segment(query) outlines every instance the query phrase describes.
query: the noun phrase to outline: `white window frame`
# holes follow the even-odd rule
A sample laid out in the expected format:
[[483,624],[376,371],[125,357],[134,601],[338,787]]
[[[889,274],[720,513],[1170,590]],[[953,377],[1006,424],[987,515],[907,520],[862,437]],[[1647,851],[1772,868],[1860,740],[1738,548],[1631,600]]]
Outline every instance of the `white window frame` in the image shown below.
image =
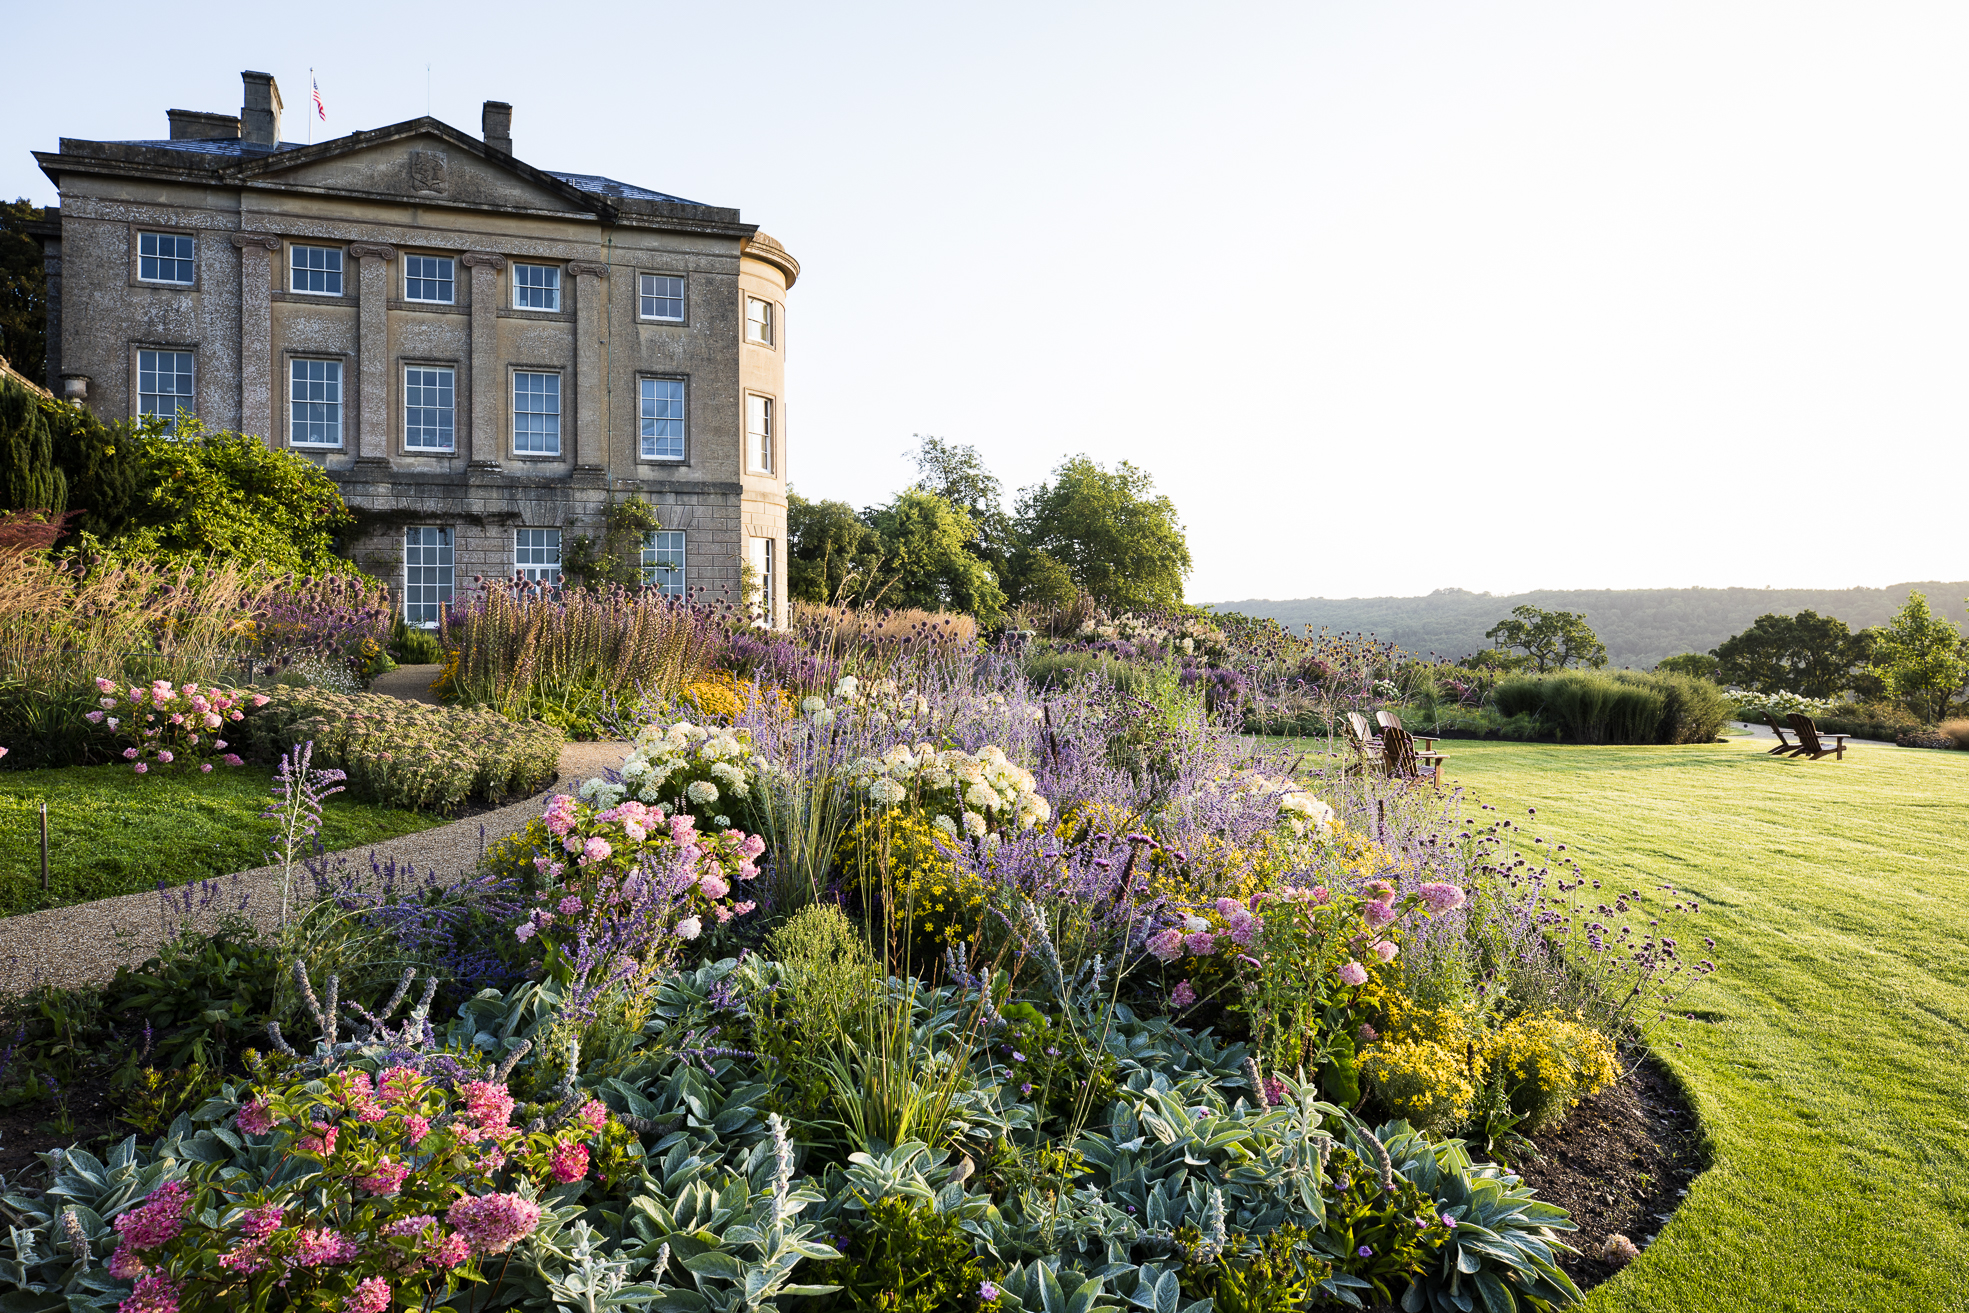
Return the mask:
[[[511,285],[513,309],[537,312],[559,312],[562,308],[562,271],[558,266],[515,262],[512,266]],[[536,284],[522,283],[522,270],[547,275],[543,282]],[[522,293],[545,293],[545,304],[531,304],[522,299]]]
[[443,611],[454,598],[456,581],[455,536],[450,526],[405,526],[402,606],[406,625],[436,629]]
[[[747,295],[745,313],[746,317],[745,338],[748,343],[770,347],[776,347],[775,303],[769,300]],[[755,317],[755,307],[759,311]]]
[[[195,234],[178,233],[152,230],[138,230],[137,277],[139,282],[158,286],[189,287],[195,286],[197,281],[197,242]],[[174,268],[179,262],[190,266],[189,276],[181,278],[146,277],[143,272],[144,258],[172,261]],[[189,255],[178,255],[174,246],[172,255],[167,256],[154,251],[147,257],[142,248],[146,237],[158,241],[168,240],[174,243],[182,242],[188,244]]]
[[682,598],[688,596],[688,547],[686,530],[659,530],[649,531],[644,536],[640,560],[643,584],[663,595]]
[[758,620],[768,629],[776,627],[775,587],[776,543],[772,537],[754,537],[749,540],[751,562],[758,579],[758,596],[748,600],[759,607]]
[[[406,253],[401,260],[403,268],[402,296],[404,301],[425,304],[456,304],[456,260],[452,257]],[[441,278],[435,272],[428,277],[420,273],[414,277],[420,282],[442,282],[450,287],[450,295],[442,298],[410,295],[413,276],[411,271],[413,263],[418,261],[433,261],[445,267]]]
[[563,584],[562,567],[562,534],[560,528],[516,528],[514,539],[513,578],[559,588]]
[[[645,322],[679,324],[686,322],[688,309],[686,276],[643,273],[639,275],[638,304],[639,319]],[[652,301],[675,300],[679,308],[675,316],[649,313],[647,308]],[[661,293],[652,290],[657,279],[676,284],[676,294],[673,298],[665,291]]]
[[[642,377],[638,383],[639,451],[640,459],[681,463],[687,459],[686,430],[687,399],[685,380],[657,377]],[[665,451],[665,444],[675,443],[674,454]],[[674,426],[674,432],[663,431]]]
[[[176,433],[179,416],[196,417],[196,367],[195,351],[169,348],[139,348],[136,353],[136,375],[137,419],[154,416],[165,420],[165,432]],[[158,367],[162,357],[171,357],[170,377],[175,390],[168,393],[155,390],[145,391],[143,387],[145,373],[149,372],[155,380],[162,372]],[[177,402],[167,414],[146,402],[146,398],[160,398],[173,397]],[[179,378],[185,379],[187,390],[178,392],[175,388]],[[153,357],[151,370],[145,371],[143,359],[147,356]],[[178,367],[181,358],[185,367]]]
[[[457,413],[456,370],[453,366],[429,364],[404,364],[401,375],[403,391],[402,414],[402,442],[405,453],[452,454],[456,451]],[[450,399],[448,407],[441,408],[450,416],[446,430],[449,440],[442,446],[412,442],[412,386],[421,390],[428,387],[439,387]],[[412,373],[442,375],[443,380],[436,379],[412,381]],[[436,405],[418,406],[419,410],[440,410]]]
[[[340,449],[343,445],[343,423],[345,364],[341,359],[296,356],[290,358],[288,370],[289,404],[289,442],[291,446],[318,449]],[[322,424],[332,426],[333,440],[298,437],[304,425]],[[328,417],[318,420],[311,417],[305,420],[301,416],[301,406],[325,406]],[[297,371],[310,366],[324,366],[321,380],[297,378]],[[318,387],[326,394],[322,398],[297,396],[303,385],[311,390]]]
[[[511,391],[512,412],[511,423],[513,451],[516,456],[557,457],[562,454],[562,374],[555,370],[531,370],[513,369]],[[545,385],[538,391],[522,391],[522,380],[541,380]],[[522,433],[522,419],[538,420],[539,427]],[[536,400],[543,405],[551,403],[551,409],[534,409],[529,403]],[[523,445],[523,439],[532,442],[551,445]]]
[[776,473],[775,461],[776,453],[775,399],[765,394],[746,393],[746,432],[747,464],[750,472],[771,475]]
[[[291,243],[290,247],[289,272],[289,292],[300,295],[331,297],[341,297],[345,294],[346,263],[343,250],[339,247]],[[317,274],[322,274],[325,283],[331,275],[335,284],[334,290],[318,290],[298,285],[302,276]],[[297,263],[305,253],[317,252],[335,259],[331,269],[326,262],[319,268],[309,265],[303,266]]]

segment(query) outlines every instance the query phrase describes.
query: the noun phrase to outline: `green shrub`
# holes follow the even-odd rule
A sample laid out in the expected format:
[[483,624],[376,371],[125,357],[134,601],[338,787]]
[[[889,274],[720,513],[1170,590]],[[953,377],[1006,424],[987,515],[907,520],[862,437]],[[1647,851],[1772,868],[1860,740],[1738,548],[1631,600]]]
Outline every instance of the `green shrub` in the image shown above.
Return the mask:
[[891,1197],[870,1205],[865,1220],[854,1226],[842,1257],[820,1264],[813,1280],[841,1288],[815,1301],[814,1308],[832,1313],[946,1313],[949,1309],[973,1313],[981,1307],[980,1289],[986,1275],[974,1251],[974,1241],[956,1217],[938,1212],[932,1201]]
[[399,619],[395,624],[389,646],[390,655],[399,663],[405,665],[440,664],[443,660],[442,648],[434,632],[408,626]]
[[496,803],[532,792],[555,778],[563,735],[554,727],[537,723],[516,724],[488,710],[429,706],[375,694],[338,694],[315,689],[279,689],[243,723],[240,740],[254,756],[272,758],[298,742],[314,742],[314,765],[345,770],[350,795],[359,799],[429,811],[452,811],[468,802]]
[[1499,682],[1493,700],[1501,717],[1532,716],[1567,742],[1596,744],[1690,743],[1711,741],[1732,712],[1732,704],[1713,683],[1672,673],[1568,671],[1542,676],[1518,675]]
[[1927,724],[1898,703],[1887,701],[1836,704],[1813,716],[1815,723],[1824,734],[1843,734],[1851,737],[1893,743],[1899,736],[1921,732],[1928,728]]
[[1141,666],[1105,654],[1034,649],[1024,658],[1022,665],[1027,676],[1038,688],[1050,690],[1065,687],[1077,677],[1097,675],[1112,683],[1123,692],[1139,696],[1145,694],[1147,679]]

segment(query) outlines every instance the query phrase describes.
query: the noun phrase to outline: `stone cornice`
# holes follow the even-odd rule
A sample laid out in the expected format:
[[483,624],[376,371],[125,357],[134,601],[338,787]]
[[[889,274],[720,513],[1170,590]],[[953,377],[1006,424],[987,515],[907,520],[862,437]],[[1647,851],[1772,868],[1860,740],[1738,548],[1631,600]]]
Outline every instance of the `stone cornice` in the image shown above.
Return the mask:
[[231,244],[242,250],[250,246],[259,246],[271,253],[280,250],[281,238],[272,235],[251,233],[232,233],[230,237]]
[[497,253],[479,251],[466,251],[459,257],[459,263],[469,268],[484,266],[497,270],[505,268],[507,258]]
[[398,254],[396,248],[390,245],[381,243],[353,242],[347,248],[349,256],[356,259],[371,258],[392,261],[396,259]]
[[581,276],[606,277],[609,272],[609,266],[604,263],[580,260],[573,260],[568,262],[566,267],[569,274],[577,277]]

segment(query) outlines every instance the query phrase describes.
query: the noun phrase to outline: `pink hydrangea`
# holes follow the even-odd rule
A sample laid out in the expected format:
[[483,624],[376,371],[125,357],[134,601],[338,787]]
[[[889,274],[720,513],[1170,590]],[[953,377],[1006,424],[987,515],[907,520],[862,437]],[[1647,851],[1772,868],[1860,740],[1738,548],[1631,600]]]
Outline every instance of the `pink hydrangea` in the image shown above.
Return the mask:
[[1229,918],[1226,929],[1227,936],[1232,942],[1241,946],[1248,945],[1253,941],[1262,925],[1260,920],[1240,907]]
[[142,1277],[136,1281],[132,1294],[124,1298],[118,1305],[119,1313],[179,1313],[179,1287],[172,1281],[161,1273]]
[[111,694],[118,692],[118,686],[107,678],[97,677],[94,682],[100,693]]
[[301,1135],[297,1146],[301,1152],[325,1158],[333,1155],[339,1131],[338,1127],[316,1121],[313,1127],[314,1133]]
[[182,1230],[186,1205],[187,1188],[181,1180],[172,1180],[153,1191],[142,1206],[118,1216],[114,1224],[123,1244],[138,1250],[153,1250],[161,1247],[176,1237]]
[[358,1179],[356,1183],[371,1194],[388,1196],[397,1193],[410,1171],[408,1166],[383,1158],[373,1172]]
[[149,1270],[147,1265],[138,1257],[132,1249],[126,1246],[118,1248],[112,1255],[108,1264],[110,1274],[120,1280],[134,1280]]
[[387,1282],[382,1277],[370,1277],[359,1283],[354,1292],[345,1298],[341,1306],[341,1313],[386,1313],[392,1300],[392,1292]]
[[514,933],[517,940],[523,943],[528,942],[537,933],[537,928],[532,920],[528,920],[515,927]]
[[222,758],[223,763],[231,767],[236,767],[243,764],[243,758],[234,753],[227,753]]
[[1385,963],[1393,960],[1399,952],[1398,946],[1392,941],[1383,940],[1374,944],[1372,950],[1379,959]]
[[589,838],[582,848],[583,858],[590,863],[603,861],[612,855],[613,850],[611,845],[604,839],[598,836]]
[[355,1260],[359,1255],[359,1246],[334,1228],[303,1228],[298,1232],[294,1261],[301,1266],[314,1266],[344,1264]]
[[754,901],[748,900],[733,905],[732,912],[736,915],[745,915],[756,909],[757,903]]
[[483,1081],[473,1081],[459,1087],[469,1115],[485,1130],[497,1130],[507,1127],[516,1102],[504,1085]]
[[745,837],[739,846],[740,855],[748,860],[755,859],[764,853],[765,842],[760,835],[753,834]]
[[1368,892],[1372,894],[1375,901],[1386,903],[1391,903],[1395,895],[1395,886],[1387,880],[1375,880],[1369,882],[1365,887]]
[[1394,920],[1396,916],[1394,909],[1386,903],[1377,900],[1364,903],[1362,910],[1363,917],[1369,926],[1378,927],[1385,925]]
[[84,719],[93,724],[99,724],[104,721],[106,714],[103,710],[95,710],[85,713]]
[[270,1204],[247,1210],[237,1224],[241,1234],[251,1241],[264,1240],[278,1230],[284,1219],[284,1210],[279,1204]]
[[586,1175],[589,1164],[589,1153],[585,1144],[575,1143],[561,1146],[553,1153],[551,1161],[551,1172],[556,1181],[564,1184],[579,1180]]
[[1215,900],[1215,906],[1220,915],[1228,919],[1244,911],[1243,905],[1236,900],[1228,897],[1221,897]]
[[1216,937],[1213,933],[1205,931],[1193,933],[1184,938],[1184,946],[1190,954],[1200,956],[1208,956],[1216,951]]
[[576,1114],[576,1118],[595,1132],[599,1133],[606,1129],[609,1118],[609,1112],[605,1105],[596,1100],[590,1100],[580,1108]]
[[249,1134],[265,1134],[271,1131],[275,1124],[275,1119],[267,1104],[258,1097],[241,1106],[236,1118],[239,1129]]
[[377,1079],[377,1092],[380,1097],[394,1104],[398,1104],[416,1097],[423,1087],[424,1081],[420,1074],[413,1068],[398,1065],[386,1068]]
[[475,1252],[483,1254],[502,1253],[537,1228],[541,1212],[539,1205],[512,1193],[497,1193],[462,1200],[452,1205],[447,1213],[448,1219]]
[[1368,978],[1367,969],[1357,961],[1350,961],[1343,964],[1338,970],[1337,974],[1342,983],[1351,986],[1358,986],[1365,983]]
[[1465,892],[1457,885],[1440,882],[1429,882],[1419,886],[1417,891],[1431,915],[1435,915],[1463,906],[1466,901]]
[[1172,1007],[1179,1009],[1187,1008],[1195,1003],[1197,996],[1196,991],[1190,981],[1186,979],[1180,982],[1171,992],[1169,1000]]
[[584,911],[584,905],[582,900],[579,896],[570,894],[560,900],[556,906],[557,913],[564,916],[578,916]]
[[148,769],[148,764],[141,762],[137,762],[133,767],[134,773],[141,774],[147,773]]
[[702,876],[699,881],[699,887],[706,897],[714,900],[724,898],[730,891],[730,884],[716,872],[710,872]]
[[429,1134],[429,1119],[418,1115],[410,1114],[404,1117],[405,1130],[407,1143],[414,1146],[421,1142]]
[[1160,961],[1166,963],[1174,961],[1182,955],[1183,947],[1183,937],[1181,931],[1172,928],[1161,932],[1149,938],[1146,945],[1148,951]]

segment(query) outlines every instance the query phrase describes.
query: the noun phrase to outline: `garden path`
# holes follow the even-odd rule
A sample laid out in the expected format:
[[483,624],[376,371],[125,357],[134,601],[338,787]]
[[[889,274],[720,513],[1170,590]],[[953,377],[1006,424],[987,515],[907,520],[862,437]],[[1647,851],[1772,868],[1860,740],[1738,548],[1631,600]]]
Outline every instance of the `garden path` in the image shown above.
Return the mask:
[[[226,910],[238,910],[245,898],[245,914],[264,929],[279,922],[282,878],[278,867],[263,867],[178,889],[178,909],[167,915],[156,892],[133,894],[0,919],[0,993],[16,993],[43,984],[72,987],[109,980],[120,965],[137,965],[153,955],[178,923],[189,891],[194,921],[207,926]],[[447,882],[472,871],[487,845],[519,830],[540,814],[543,798],[620,764],[629,745],[607,741],[565,744],[555,785],[524,801],[345,854],[352,862],[366,865],[370,853],[433,872]],[[428,685],[438,667],[405,667],[405,671],[429,671],[418,688]],[[308,877],[297,871],[295,892]]]

